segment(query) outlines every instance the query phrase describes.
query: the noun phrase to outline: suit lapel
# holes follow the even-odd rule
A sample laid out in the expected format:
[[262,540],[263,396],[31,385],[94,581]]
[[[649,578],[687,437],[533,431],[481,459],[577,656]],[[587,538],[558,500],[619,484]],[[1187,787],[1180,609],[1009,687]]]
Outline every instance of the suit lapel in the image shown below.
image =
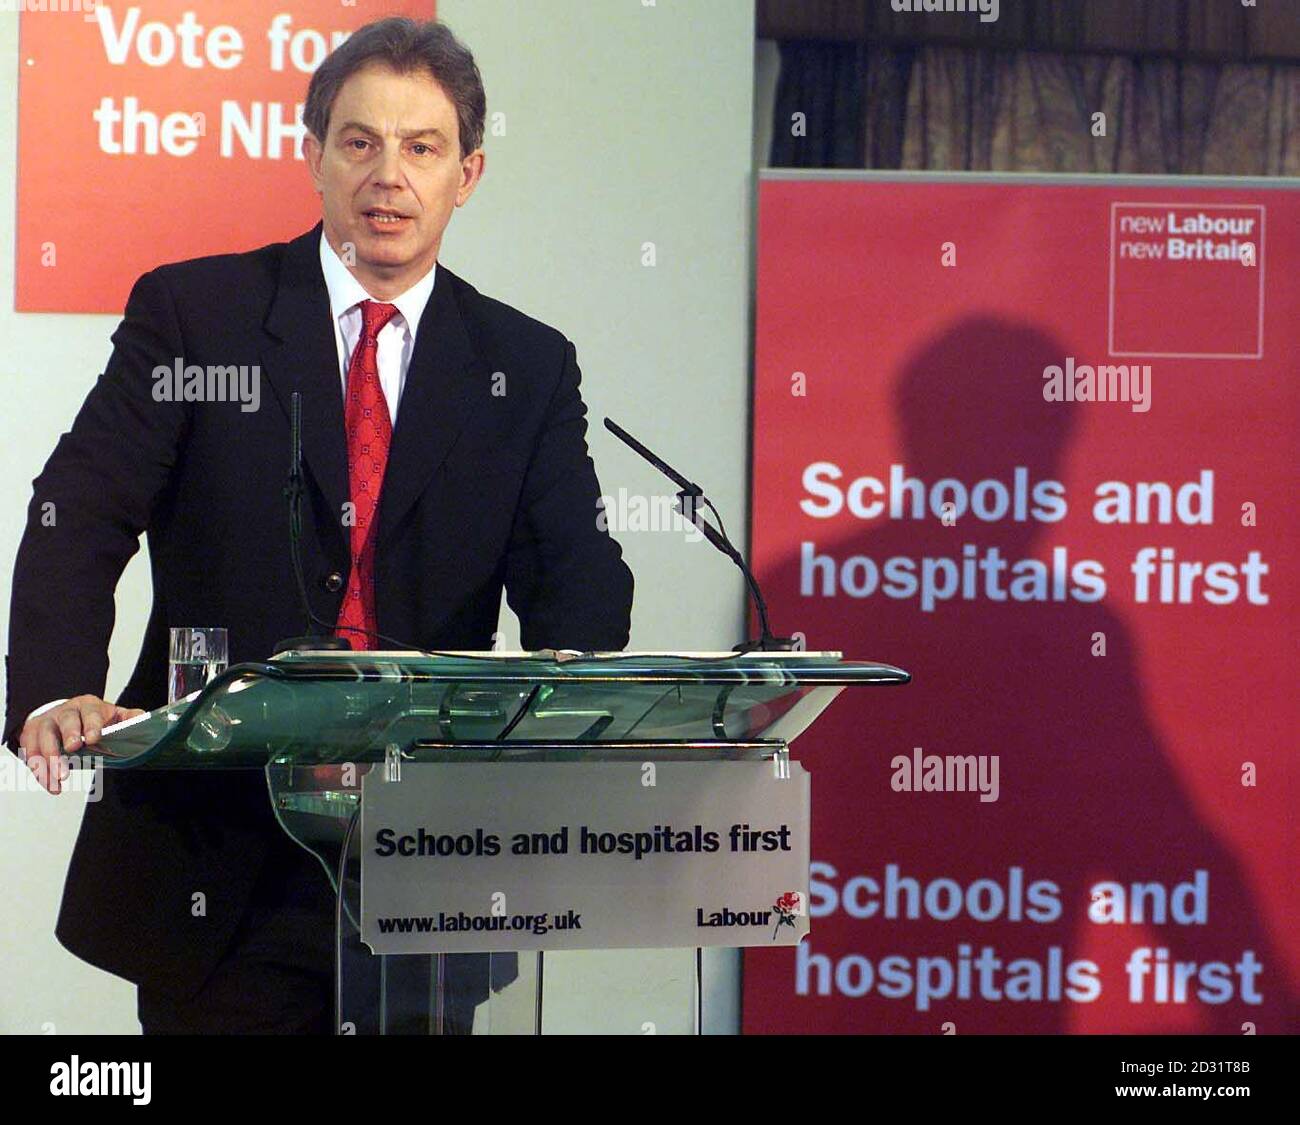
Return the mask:
[[397,414],[381,495],[377,550],[382,546],[420,495],[438,466],[444,461],[470,415],[472,377],[477,367],[477,357],[461,315],[454,289],[455,275],[439,264],[432,293],[422,315]]
[[[349,496],[342,385],[328,293],[319,261],[320,223],[312,231],[289,243],[283,256],[279,286],[264,325],[271,339],[262,350],[263,372],[288,416],[292,391],[301,391],[303,459],[342,527],[342,506]],[[289,448],[286,443],[285,456],[288,465]]]
[[[320,223],[313,230],[288,244],[282,262],[279,286],[264,326],[271,339],[262,350],[263,372],[288,416],[292,391],[302,392],[303,458],[333,512],[340,513],[350,494],[342,387],[329,298],[319,260]],[[378,532],[380,545],[410,509],[452,447],[469,416],[476,354],[458,308],[452,272],[439,264],[432,293],[422,315],[401,398],[382,489]]]

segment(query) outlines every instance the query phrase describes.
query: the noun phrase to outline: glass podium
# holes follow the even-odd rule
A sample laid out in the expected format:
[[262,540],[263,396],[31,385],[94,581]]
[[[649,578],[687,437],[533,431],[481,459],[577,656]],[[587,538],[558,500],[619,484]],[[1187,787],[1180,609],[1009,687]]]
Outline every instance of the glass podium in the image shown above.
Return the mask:
[[[275,817],[289,836],[318,859],[336,892],[336,1027],[340,1034],[538,1034],[548,1030],[547,1014],[570,1008],[571,981],[584,973],[582,954],[488,953],[373,955],[360,938],[360,815],[363,778],[374,769],[392,779],[437,763],[771,761],[778,774],[789,766],[788,746],[847,687],[907,684],[909,674],[890,665],[842,660],[839,653],[596,654],[516,653],[289,652],[270,661],[233,665],[189,699],[108,728],[95,751],[106,768],[262,769]],[[645,952],[657,983],[633,1030],[702,1031],[702,954],[698,948]]]

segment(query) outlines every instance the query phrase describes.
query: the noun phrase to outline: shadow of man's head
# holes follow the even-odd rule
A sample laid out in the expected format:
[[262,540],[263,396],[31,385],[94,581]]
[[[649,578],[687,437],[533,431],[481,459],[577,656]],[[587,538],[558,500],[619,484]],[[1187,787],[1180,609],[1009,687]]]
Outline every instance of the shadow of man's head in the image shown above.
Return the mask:
[[947,476],[956,465],[972,477],[995,477],[1009,481],[1015,466],[1024,466],[1034,480],[1056,478],[1076,422],[1074,404],[1045,401],[1043,369],[1065,362],[1065,345],[1039,330],[989,317],[970,317],[956,323],[908,360],[896,387],[896,403],[908,471],[929,481]]

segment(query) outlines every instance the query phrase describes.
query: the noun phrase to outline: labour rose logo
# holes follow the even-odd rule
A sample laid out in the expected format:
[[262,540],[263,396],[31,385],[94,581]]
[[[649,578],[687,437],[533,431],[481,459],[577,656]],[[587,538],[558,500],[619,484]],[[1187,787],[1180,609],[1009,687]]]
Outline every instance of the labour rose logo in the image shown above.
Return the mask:
[[802,892],[795,891],[783,893],[772,906],[778,917],[772,940],[776,939],[781,926],[788,925],[795,928],[795,917],[802,913]]

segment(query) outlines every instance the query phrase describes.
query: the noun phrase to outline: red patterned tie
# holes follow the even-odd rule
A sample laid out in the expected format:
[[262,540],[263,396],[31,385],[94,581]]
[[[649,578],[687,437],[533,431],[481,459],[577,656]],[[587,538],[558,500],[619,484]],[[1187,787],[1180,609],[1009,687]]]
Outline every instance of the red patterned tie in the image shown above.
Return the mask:
[[348,639],[355,650],[374,648],[377,628],[374,593],[374,529],[377,522],[381,491],[392,434],[390,414],[378,375],[377,358],[377,335],[399,310],[394,305],[365,300],[360,305],[363,317],[363,331],[349,363],[345,407],[350,495],[354,508],[354,521],[350,529],[351,575],[336,625],[336,634]]

